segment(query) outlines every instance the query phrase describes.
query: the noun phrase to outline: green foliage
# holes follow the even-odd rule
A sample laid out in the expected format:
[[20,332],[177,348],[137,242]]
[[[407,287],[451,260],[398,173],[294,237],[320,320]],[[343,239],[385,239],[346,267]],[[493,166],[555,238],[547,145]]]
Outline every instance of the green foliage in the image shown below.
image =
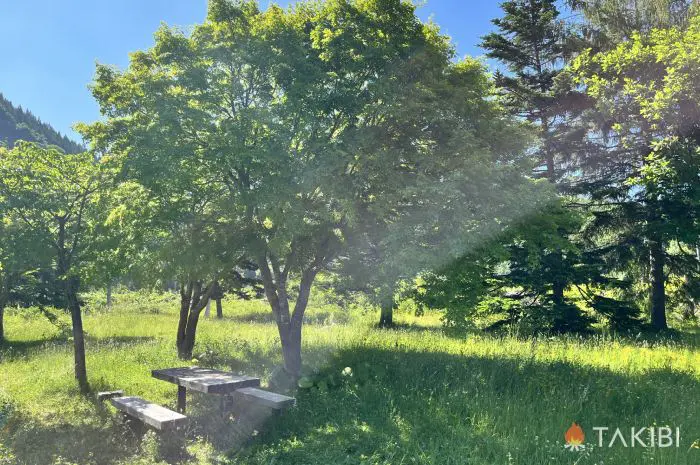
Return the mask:
[[498,31],[484,36],[481,45],[487,52],[488,57],[496,59],[506,67],[508,74],[496,71],[496,81],[507,108],[511,113],[527,120],[535,126],[540,139],[533,157],[541,174],[554,181],[565,173],[565,161],[572,155],[567,147],[572,125],[586,106],[584,97],[559,83],[563,68],[570,59],[585,46],[577,30],[560,18],[560,13],[555,0],[512,0],[502,3],[503,17],[492,20]]
[[614,309],[592,304],[596,298],[602,298],[600,292],[613,291],[628,284],[605,274],[608,269],[599,251],[582,249],[576,235],[582,225],[582,217],[555,200],[544,204],[541,209],[511,224],[503,234],[474,253],[463,257],[438,271],[423,274],[417,288],[416,298],[423,306],[444,311],[444,321],[448,328],[465,331],[473,327],[475,318],[480,315],[495,314],[504,318],[490,325],[490,329],[517,324],[522,334],[574,332],[587,332],[595,320],[580,308],[572,295],[565,292],[568,287],[576,288],[590,310],[600,310],[612,328],[630,327],[638,314],[638,309],[611,298],[604,300],[610,305],[618,305]]
[[[51,269],[51,252],[44,247],[39,246],[45,237],[40,229],[34,228],[22,219],[23,211],[13,211],[13,203],[16,199],[16,192],[1,192],[0,197],[0,312],[7,305],[12,303],[39,304],[50,304],[55,295],[53,273]],[[6,148],[0,147],[0,165],[5,165],[8,152]]]
[[4,445],[0,444],[0,465],[14,465],[16,458],[12,451],[6,448]]
[[591,43],[598,48],[613,48],[622,41],[629,40],[637,33],[648,34],[655,28],[665,29],[675,26],[686,26],[693,13],[697,13],[696,1],[691,0],[567,0],[568,4],[575,10],[583,13],[587,24],[587,35]]
[[421,306],[433,309],[440,309],[445,312],[443,319],[446,327],[457,332],[463,332],[474,327],[473,317],[478,309],[478,305],[488,291],[487,275],[495,266],[498,261],[498,257],[496,247],[478,250],[455,261],[448,267],[436,272],[423,273],[417,281],[416,291],[414,297]]
[[[566,300],[564,294],[568,287],[592,280],[603,271],[583,262],[584,245],[575,237],[582,219],[565,209],[564,205],[544,188],[542,193],[531,191],[531,207],[478,254],[461,259],[431,279],[424,293],[429,305],[435,306],[434,296],[439,295],[443,301],[439,308],[446,308],[446,322],[453,326],[468,326],[468,318],[482,298],[495,298],[507,288],[515,300],[519,300],[519,312],[510,312],[507,321],[512,323],[527,318],[532,326],[542,323],[541,331],[583,330],[591,320]],[[531,152],[536,175],[543,175],[554,183],[562,179],[569,169],[568,161],[573,154],[569,149],[575,127],[587,106],[586,98],[566,84],[566,74],[562,72],[567,61],[584,46],[577,29],[559,18],[559,11],[555,1],[515,1],[503,2],[504,17],[492,21],[499,29],[483,38],[482,46],[489,57],[497,59],[507,67],[508,75],[497,71],[496,82],[507,110],[516,116],[526,119],[535,127],[539,139]],[[461,306],[453,305],[462,299]]]
[[[570,1],[588,20],[583,29],[565,23],[554,0],[506,0],[496,31],[483,38],[483,47],[508,70],[491,79],[478,59],[457,60],[453,46],[434,24],[419,21],[414,3],[397,0],[310,1],[285,10],[273,5],[263,12],[254,0],[211,0],[205,21],[188,33],[162,26],[151,49],[134,53],[125,71],[99,65],[93,91],[106,120],[81,127],[94,152],[69,155],[48,145],[76,146],[0,98],[0,308],[11,302],[61,305],[68,294],[55,285],[76,277],[95,287],[122,277],[137,287],[158,286],[176,277],[185,288],[217,280],[238,286],[238,266],[261,269],[267,300],[229,301],[222,321],[205,320],[191,362],[276,379],[281,358],[297,379],[299,406],[249,443],[253,447],[225,458],[220,453],[240,444],[226,418],[214,423],[206,399],[196,398],[192,415],[203,438],[187,437],[190,463],[559,463],[571,458],[556,440],[575,415],[586,421],[687,422],[681,415],[696,406],[699,362],[695,342],[643,341],[640,294],[647,293],[656,328],[665,328],[666,301],[694,312],[700,299],[700,85],[700,22],[686,0]],[[162,444],[152,433],[139,442],[113,421],[113,414],[78,395],[70,381],[69,326],[56,310],[39,306],[9,313],[9,339],[1,348],[0,460],[28,463],[163,464]],[[178,296],[118,293],[110,310],[95,291],[84,296],[91,311],[86,320],[96,387],[120,388],[172,406],[174,389],[150,378],[145,367],[179,364],[170,348]],[[593,448],[580,457],[595,463],[640,463],[648,452],[624,448],[601,455]],[[374,307],[398,308],[398,331],[377,330],[364,320]],[[696,463],[693,445],[686,449],[656,453],[655,464]],[[597,319],[617,334],[638,334],[635,339],[583,339]],[[474,333],[477,323],[502,330],[497,337]],[[414,314],[444,325],[424,327]],[[306,364],[301,366],[302,324]],[[39,143],[14,142],[21,134]],[[563,333],[578,333],[579,338],[554,338]],[[589,46],[569,67],[570,58]]]
[[554,86],[554,80],[559,73],[564,60],[572,54],[571,32],[560,18],[555,0],[524,1],[517,0],[504,2],[501,7],[505,15],[492,21],[499,31],[484,36],[481,46],[488,51],[488,56],[505,64],[512,76],[499,75],[500,79],[499,83],[503,88],[509,103],[514,110],[530,115],[530,120],[536,120],[545,115],[541,110],[544,104],[551,103],[551,95],[547,95]]
[[78,295],[81,285],[81,275],[85,270],[82,266],[103,244],[99,239],[100,225],[104,224],[108,211],[102,210],[99,199],[108,195],[114,172],[107,157],[96,161],[90,153],[66,154],[54,148],[43,148],[31,143],[21,142],[11,150],[0,148],[0,189],[4,210],[3,215],[22,224],[24,229],[31,231],[31,237],[36,240],[25,248],[47,254],[32,266],[43,267],[44,272],[54,272],[49,286],[52,292],[51,301],[55,306],[63,307],[71,313],[73,341],[75,353],[75,374],[82,392],[88,391],[81,309]]
[[[53,148],[42,148],[36,145],[22,142],[12,150],[0,149],[0,195],[3,199],[5,224],[18,224],[27,231],[19,230],[9,238],[26,250],[33,250],[35,254],[47,254],[35,257],[30,263],[33,267],[46,269],[51,263],[57,273],[77,275],[91,248],[97,246],[93,233],[100,223],[99,213],[106,213],[97,209],[100,196],[106,195],[110,176],[109,168],[105,161],[96,162],[90,154],[66,154]],[[61,297],[56,297],[58,303]]]
[[568,301],[558,303],[548,300],[534,304],[530,303],[525,304],[512,299],[496,299],[501,305],[507,301],[507,305],[502,305],[489,309],[501,318],[484,329],[488,332],[513,334],[519,337],[533,337],[563,334],[590,334],[592,330],[592,324],[596,322],[595,318],[575,304]]
[[615,331],[622,331],[637,330],[642,327],[642,323],[639,308],[634,305],[630,305],[611,298],[599,295],[595,295],[592,299],[591,306],[594,310],[608,319],[609,327]]

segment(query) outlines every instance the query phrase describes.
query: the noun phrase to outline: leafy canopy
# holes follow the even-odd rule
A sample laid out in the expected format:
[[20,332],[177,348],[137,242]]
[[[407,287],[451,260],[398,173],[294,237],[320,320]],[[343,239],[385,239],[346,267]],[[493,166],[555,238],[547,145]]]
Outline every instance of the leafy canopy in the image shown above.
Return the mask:
[[[454,51],[433,25],[420,23],[410,3],[397,0],[309,3],[286,10],[273,6],[262,13],[253,2],[211,1],[207,21],[187,35],[171,28],[159,29],[153,49],[133,54],[129,69],[123,72],[100,65],[93,91],[109,120],[82,129],[98,150],[125,154],[126,171],[165,199],[200,187],[221,217],[222,224],[239,232],[251,256],[268,255],[299,270],[317,269],[331,261],[354,231],[401,217],[404,212],[457,190],[457,177],[464,186],[470,169],[483,175],[498,157],[518,151],[522,139],[490,98],[491,86],[480,63],[469,59],[453,64]],[[514,129],[512,139],[498,136],[507,129]]]

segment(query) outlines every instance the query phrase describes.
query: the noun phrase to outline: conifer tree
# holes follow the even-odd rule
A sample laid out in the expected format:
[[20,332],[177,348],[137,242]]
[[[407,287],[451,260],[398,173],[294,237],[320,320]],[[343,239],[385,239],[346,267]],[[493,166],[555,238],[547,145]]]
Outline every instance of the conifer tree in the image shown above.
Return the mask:
[[[508,0],[501,5],[505,16],[492,21],[499,29],[485,36],[481,45],[487,52],[487,56],[498,60],[506,67],[507,73],[497,72],[496,81],[507,107],[512,114],[525,119],[536,128],[539,138],[539,147],[536,154],[536,174],[541,175],[556,183],[566,171],[565,147],[568,143],[571,121],[577,118],[585,106],[585,99],[575,92],[559,91],[563,87],[556,84],[565,64],[581,45],[581,41],[573,28],[559,18],[560,14],[554,0]],[[554,246],[544,252],[543,260],[552,266],[550,287],[553,302],[557,305],[564,305],[564,292],[568,284],[567,276],[571,274],[566,268],[565,252],[570,246]]]
[[540,170],[551,180],[556,180],[561,159],[561,140],[566,130],[566,121],[575,115],[576,106],[571,104],[572,95],[560,93],[556,81],[566,63],[583,44],[573,29],[561,20],[554,0],[511,0],[503,3],[504,16],[492,21],[500,29],[485,36],[481,45],[487,52],[487,56],[499,60],[507,69],[508,73],[496,72],[497,84],[510,111],[532,123],[538,128],[541,141],[539,153]]

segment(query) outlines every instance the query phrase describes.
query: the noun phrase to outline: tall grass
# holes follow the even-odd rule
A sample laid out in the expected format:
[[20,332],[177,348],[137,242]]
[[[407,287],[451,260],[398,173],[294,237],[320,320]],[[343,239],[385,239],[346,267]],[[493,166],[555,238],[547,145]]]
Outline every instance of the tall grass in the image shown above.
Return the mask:
[[[398,315],[398,330],[376,329],[374,312],[356,307],[348,311],[318,299],[311,307],[304,333],[304,351],[310,388],[297,391],[298,406],[265,424],[243,443],[234,423],[214,421],[217,403],[203,395],[193,395],[190,402],[193,427],[188,434],[191,463],[268,464],[580,464],[640,464],[687,465],[700,463],[700,353],[697,335],[675,340],[618,339],[614,337],[535,339],[484,336],[450,337],[441,332],[439,315]],[[112,410],[79,393],[73,380],[71,344],[61,324],[51,323],[37,311],[9,311],[6,325],[9,343],[0,350],[0,464],[156,464],[156,438],[150,434],[144,439],[132,433]],[[173,339],[177,318],[177,295],[116,294],[114,307],[106,309],[99,294],[87,295],[86,317],[88,372],[93,390],[120,389],[174,408],[175,386],[150,378],[151,369],[183,365],[177,358]],[[199,329],[194,363],[259,376],[265,381],[280,360],[279,339],[265,302],[229,300],[224,302],[225,320],[203,319]],[[597,448],[592,426],[628,428],[667,424],[682,429],[681,448]],[[563,433],[576,420],[588,434],[586,450],[579,452],[565,451]]]

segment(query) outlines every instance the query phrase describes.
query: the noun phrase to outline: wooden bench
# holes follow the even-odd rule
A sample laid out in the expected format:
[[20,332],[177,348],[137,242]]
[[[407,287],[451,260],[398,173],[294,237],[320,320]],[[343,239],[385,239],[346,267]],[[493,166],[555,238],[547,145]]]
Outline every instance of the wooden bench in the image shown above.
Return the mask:
[[174,431],[184,426],[187,422],[187,417],[183,415],[156,404],[151,403],[139,397],[130,396],[132,397],[116,397],[110,399],[111,404],[119,410],[135,418],[159,431]]
[[234,402],[240,400],[271,408],[276,410],[280,410],[294,406],[296,401],[295,398],[257,388],[248,387],[246,388],[237,389],[232,395]]

